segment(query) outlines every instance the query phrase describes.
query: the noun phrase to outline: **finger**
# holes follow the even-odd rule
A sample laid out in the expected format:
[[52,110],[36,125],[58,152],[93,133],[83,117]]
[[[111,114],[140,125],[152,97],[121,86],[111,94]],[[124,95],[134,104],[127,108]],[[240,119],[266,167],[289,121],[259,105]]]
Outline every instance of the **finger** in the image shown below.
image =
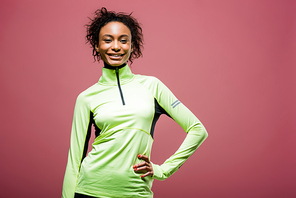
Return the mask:
[[143,160],[149,163],[150,163],[149,157],[144,155],[139,154],[138,157],[138,158]]
[[136,167],[135,166],[134,171],[151,171],[151,168],[148,166],[142,166],[140,167]]
[[144,166],[148,165],[148,163],[144,161],[145,162],[141,162],[133,166],[133,168]]
[[142,175],[141,174],[141,178],[143,178],[147,176],[151,176],[152,178],[153,174],[152,172],[148,172],[146,173]]

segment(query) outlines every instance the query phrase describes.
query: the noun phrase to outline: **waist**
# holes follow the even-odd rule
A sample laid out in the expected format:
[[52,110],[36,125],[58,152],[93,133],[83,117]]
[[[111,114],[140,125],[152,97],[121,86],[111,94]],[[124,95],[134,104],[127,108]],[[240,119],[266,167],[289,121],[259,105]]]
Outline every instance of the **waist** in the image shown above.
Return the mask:
[[153,181],[153,177],[140,178],[141,174],[135,173],[132,168],[129,171],[117,170],[109,167],[101,168],[95,171],[87,169],[87,167],[83,167],[80,172],[78,182],[77,189],[76,191],[80,193],[86,193],[98,197],[102,196],[119,197],[152,197],[153,195],[151,189]]

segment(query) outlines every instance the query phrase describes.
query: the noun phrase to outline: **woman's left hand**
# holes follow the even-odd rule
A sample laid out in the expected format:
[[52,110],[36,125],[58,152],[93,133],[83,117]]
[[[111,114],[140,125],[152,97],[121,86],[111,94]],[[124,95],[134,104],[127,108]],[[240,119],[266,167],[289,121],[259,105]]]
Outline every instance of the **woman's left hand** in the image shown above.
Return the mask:
[[140,159],[144,160],[144,161],[137,164],[133,166],[134,170],[134,171],[139,172],[145,172],[145,174],[141,175],[141,178],[145,177],[150,175],[152,178],[153,174],[154,174],[152,165],[148,157],[144,155],[139,154],[138,157]]

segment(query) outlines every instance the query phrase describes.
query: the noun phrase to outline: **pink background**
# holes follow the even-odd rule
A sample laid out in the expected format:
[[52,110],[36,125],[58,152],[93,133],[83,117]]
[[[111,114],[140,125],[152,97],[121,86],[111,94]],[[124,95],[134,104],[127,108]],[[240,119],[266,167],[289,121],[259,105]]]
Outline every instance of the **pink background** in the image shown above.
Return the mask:
[[[228,0],[222,1],[218,0],[146,1],[141,0],[111,1],[96,0],[81,1],[53,0],[49,1],[29,0],[0,0],[0,55],[1,121],[0,151],[1,157],[0,182],[1,190],[0,197],[60,197],[69,146],[70,131],[75,100],[79,93],[96,82],[101,74],[102,64],[93,63],[90,46],[85,45],[85,25],[95,9],[105,6],[111,10],[130,12],[143,24],[145,42],[144,57],[135,61],[132,67],[134,73],[156,76],[164,82],[186,106],[190,108],[205,125],[209,133],[209,137],[193,156],[170,178],[165,181],[155,181],[153,188],[156,198],[170,197],[174,198],[185,197],[221,198],[232,197],[296,197],[296,129],[295,125],[296,111],[296,70],[296,0],[250,0],[240,1]],[[156,128],[151,160],[160,164],[177,150],[185,135],[181,128],[168,118],[162,116]]]

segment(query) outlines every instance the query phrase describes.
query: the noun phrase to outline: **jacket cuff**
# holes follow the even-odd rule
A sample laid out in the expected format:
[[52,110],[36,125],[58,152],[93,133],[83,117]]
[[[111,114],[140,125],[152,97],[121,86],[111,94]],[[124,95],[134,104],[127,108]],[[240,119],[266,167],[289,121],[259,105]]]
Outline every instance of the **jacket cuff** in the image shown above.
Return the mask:
[[153,173],[153,178],[158,180],[162,180],[161,181],[166,179],[168,177],[165,177],[165,174],[164,176],[163,171],[160,165],[153,164],[154,163],[150,162],[152,165],[154,174]]

